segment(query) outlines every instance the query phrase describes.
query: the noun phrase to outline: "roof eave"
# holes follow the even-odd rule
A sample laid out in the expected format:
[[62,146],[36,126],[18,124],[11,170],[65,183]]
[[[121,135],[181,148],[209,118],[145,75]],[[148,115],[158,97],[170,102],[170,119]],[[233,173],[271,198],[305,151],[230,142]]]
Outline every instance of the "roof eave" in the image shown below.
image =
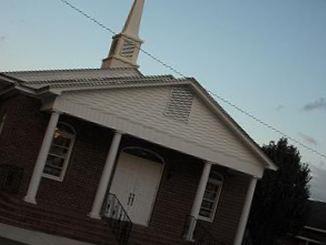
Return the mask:
[[266,155],[261,149],[259,146],[245,131],[216,101],[198,81],[194,78],[189,78],[193,87],[198,91],[202,98],[209,103],[212,107],[218,114],[230,127],[252,150],[263,162],[266,167],[265,168],[276,171],[278,170],[278,168]]
[[42,95],[51,94],[53,95],[53,92],[50,91],[50,87],[49,86],[45,86],[37,89],[33,88],[30,87],[24,84],[24,81],[21,80],[11,76],[1,73],[0,74],[0,79],[8,83],[8,88],[1,92],[1,94],[4,94],[9,92],[15,89],[35,96],[35,95],[38,96]]

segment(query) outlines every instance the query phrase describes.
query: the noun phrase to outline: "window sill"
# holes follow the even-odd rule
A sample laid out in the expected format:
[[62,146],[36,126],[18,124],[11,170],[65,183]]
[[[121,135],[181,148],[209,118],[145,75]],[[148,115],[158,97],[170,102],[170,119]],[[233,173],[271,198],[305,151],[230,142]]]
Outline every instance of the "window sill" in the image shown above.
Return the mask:
[[199,216],[198,219],[199,220],[211,223],[213,223],[214,218],[213,220],[213,218],[209,218],[201,216]]
[[52,175],[46,174],[45,175],[43,172],[42,177],[52,180],[60,182],[63,182],[63,177],[57,177]]

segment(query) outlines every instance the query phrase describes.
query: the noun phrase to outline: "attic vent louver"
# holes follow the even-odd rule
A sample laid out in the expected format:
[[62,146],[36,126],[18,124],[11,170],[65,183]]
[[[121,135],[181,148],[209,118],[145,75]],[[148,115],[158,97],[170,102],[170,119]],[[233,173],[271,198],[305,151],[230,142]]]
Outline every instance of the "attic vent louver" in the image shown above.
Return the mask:
[[124,40],[123,47],[120,53],[120,55],[127,58],[131,58],[132,57],[135,50],[135,43],[132,41],[128,40]]
[[164,113],[164,115],[175,120],[180,121],[186,123],[188,122],[193,100],[193,96],[192,90],[186,87],[176,87],[171,90],[171,92],[170,99],[168,103],[167,107]]

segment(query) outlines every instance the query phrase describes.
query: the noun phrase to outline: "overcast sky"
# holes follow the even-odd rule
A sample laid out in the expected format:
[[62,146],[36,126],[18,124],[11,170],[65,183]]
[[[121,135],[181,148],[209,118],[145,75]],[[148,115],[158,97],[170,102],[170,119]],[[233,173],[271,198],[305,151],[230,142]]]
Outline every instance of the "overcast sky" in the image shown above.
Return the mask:
[[[326,0],[248,0],[207,0],[203,1],[193,0],[147,0],[142,25],[141,38],[145,40],[143,48],[161,58],[188,76],[196,77],[204,86],[222,96],[311,147],[325,154],[326,148]],[[58,0],[0,0],[0,71],[19,70],[100,67],[101,59],[107,56],[111,39],[111,35],[65,6]],[[131,0],[72,0],[71,2],[88,12],[117,32],[121,30],[131,4]],[[298,146],[304,161],[310,164],[314,178],[311,183],[313,198],[326,201],[326,159]],[[280,136],[255,122],[221,102],[221,104],[259,144],[266,144],[271,140],[277,140]],[[142,54],[140,60],[141,70],[146,74],[172,73]]]

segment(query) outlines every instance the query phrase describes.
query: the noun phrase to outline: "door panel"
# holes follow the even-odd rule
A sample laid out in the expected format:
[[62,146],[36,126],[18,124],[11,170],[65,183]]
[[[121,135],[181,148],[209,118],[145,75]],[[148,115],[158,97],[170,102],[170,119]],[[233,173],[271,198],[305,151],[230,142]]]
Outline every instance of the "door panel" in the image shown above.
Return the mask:
[[160,163],[141,158],[127,153],[122,152],[120,155],[110,190],[110,192],[116,195],[127,212],[133,223],[144,225],[148,225],[161,177],[162,171],[162,164]]

